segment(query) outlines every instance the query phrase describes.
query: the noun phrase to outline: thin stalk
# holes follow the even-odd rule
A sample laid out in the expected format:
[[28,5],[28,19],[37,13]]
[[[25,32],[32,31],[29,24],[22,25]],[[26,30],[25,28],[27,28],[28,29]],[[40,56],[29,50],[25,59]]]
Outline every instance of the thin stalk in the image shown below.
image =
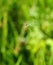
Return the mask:
[[13,31],[14,38],[15,42],[15,47],[14,54],[17,54],[18,42],[18,33],[12,20],[11,21],[11,17],[9,22]]
[[21,62],[23,57],[24,56],[20,55],[18,61],[17,59],[17,63],[14,65],[20,65]]
[[3,20],[2,31],[2,50],[4,53],[7,41],[7,37],[8,31],[7,22],[8,16],[6,11],[4,11],[3,14]]
[[10,18],[10,21],[9,21],[12,29],[13,31],[15,42],[17,45],[18,36],[18,32],[17,32],[14,24],[12,20]]

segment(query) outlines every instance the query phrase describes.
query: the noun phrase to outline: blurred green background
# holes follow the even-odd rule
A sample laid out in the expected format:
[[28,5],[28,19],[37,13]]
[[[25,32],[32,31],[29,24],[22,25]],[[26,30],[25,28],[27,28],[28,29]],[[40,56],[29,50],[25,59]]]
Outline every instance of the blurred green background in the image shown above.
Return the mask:
[[53,65],[53,0],[0,0],[0,65]]

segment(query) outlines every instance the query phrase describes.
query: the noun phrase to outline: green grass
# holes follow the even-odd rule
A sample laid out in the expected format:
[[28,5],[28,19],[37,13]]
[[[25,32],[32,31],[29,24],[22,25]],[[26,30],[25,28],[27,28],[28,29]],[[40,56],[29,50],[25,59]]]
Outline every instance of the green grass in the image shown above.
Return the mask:
[[22,0],[0,0],[0,65],[53,65],[53,0],[24,0],[26,1]]

